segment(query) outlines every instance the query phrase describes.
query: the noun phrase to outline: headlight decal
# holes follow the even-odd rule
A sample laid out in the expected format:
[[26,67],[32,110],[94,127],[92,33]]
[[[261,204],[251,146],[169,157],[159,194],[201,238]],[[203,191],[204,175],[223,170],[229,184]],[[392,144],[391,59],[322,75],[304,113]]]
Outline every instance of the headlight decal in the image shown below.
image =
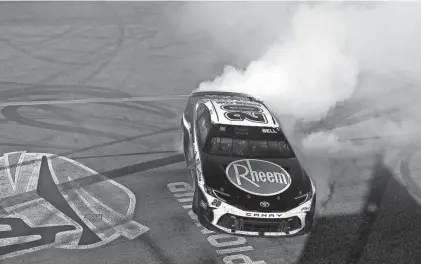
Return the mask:
[[297,200],[301,200],[300,204],[298,205],[300,205],[306,202],[311,199],[311,195],[310,193],[306,193],[306,194],[298,196],[293,199]]

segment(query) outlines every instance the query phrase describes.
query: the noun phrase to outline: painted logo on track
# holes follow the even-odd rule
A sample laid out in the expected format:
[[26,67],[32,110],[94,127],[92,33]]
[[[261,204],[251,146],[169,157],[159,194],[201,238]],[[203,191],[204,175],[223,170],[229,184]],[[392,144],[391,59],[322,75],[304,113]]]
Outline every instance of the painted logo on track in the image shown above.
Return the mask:
[[229,164],[226,169],[226,174],[231,183],[243,190],[249,193],[264,196],[276,195],[288,189],[291,184],[291,177],[285,169],[274,163],[268,161],[252,159],[244,159],[235,161]]
[[83,249],[94,248],[108,243],[121,236],[132,240],[150,229],[132,220],[136,201],[134,194],[126,188],[78,162],[65,157],[44,153],[13,152],[0,156],[0,259],[6,258],[50,247],[72,249]]

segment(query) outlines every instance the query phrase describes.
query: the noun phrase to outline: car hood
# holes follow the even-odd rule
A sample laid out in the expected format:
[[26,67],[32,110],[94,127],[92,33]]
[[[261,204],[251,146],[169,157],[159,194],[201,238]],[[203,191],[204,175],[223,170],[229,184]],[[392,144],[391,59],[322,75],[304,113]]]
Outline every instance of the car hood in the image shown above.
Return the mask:
[[[264,212],[283,212],[288,211],[298,206],[306,200],[306,194],[312,191],[311,181],[303,169],[297,158],[277,159],[250,159],[237,157],[215,156],[202,153],[202,170],[206,185],[215,191],[216,196],[224,200],[229,204],[244,210]],[[269,206],[265,207],[261,207],[261,202],[268,202]]]

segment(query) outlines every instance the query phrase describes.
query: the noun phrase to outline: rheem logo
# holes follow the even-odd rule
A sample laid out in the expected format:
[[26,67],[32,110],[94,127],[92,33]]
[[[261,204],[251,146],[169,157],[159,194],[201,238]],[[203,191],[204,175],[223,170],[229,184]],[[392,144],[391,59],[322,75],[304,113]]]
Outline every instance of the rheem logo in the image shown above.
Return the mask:
[[231,183],[243,190],[252,194],[264,196],[269,196],[278,194],[288,189],[291,184],[291,177],[285,169],[274,163],[268,161],[252,159],[245,159],[241,160],[237,160],[229,164],[226,169],[226,174]]

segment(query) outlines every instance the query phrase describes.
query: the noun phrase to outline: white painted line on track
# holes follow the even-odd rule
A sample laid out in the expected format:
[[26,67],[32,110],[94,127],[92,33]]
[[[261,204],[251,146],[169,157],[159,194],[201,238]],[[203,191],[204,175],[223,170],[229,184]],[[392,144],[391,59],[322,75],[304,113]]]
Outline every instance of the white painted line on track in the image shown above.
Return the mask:
[[252,246],[243,246],[245,247],[230,248],[218,250],[216,250],[217,254],[229,254],[248,251],[254,250]]
[[0,224],[0,232],[7,231],[11,231],[12,230],[10,225],[6,225]]
[[30,242],[34,241],[39,240],[42,238],[40,235],[31,235],[27,236],[15,237],[8,238],[4,238],[0,239],[0,246],[3,247],[17,244],[21,244]]
[[210,234],[215,232],[210,230],[209,230],[205,228],[201,230],[202,234]]
[[189,97],[191,95],[170,95],[168,96],[140,96],[136,97],[116,98],[89,98],[85,99],[63,100],[57,100],[31,101],[9,102],[0,102],[0,107],[15,106],[21,106],[44,105],[50,105],[73,104],[97,103],[111,103],[128,102],[151,101],[179,100],[181,100]]
[[173,195],[177,198],[184,197],[193,197],[194,195],[194,193],[183,193],[179,194],[175,194]]
[[184,198],[176,199],[180,202],[192,202],[193,201],[193,197],[189,197],[188,198]]

